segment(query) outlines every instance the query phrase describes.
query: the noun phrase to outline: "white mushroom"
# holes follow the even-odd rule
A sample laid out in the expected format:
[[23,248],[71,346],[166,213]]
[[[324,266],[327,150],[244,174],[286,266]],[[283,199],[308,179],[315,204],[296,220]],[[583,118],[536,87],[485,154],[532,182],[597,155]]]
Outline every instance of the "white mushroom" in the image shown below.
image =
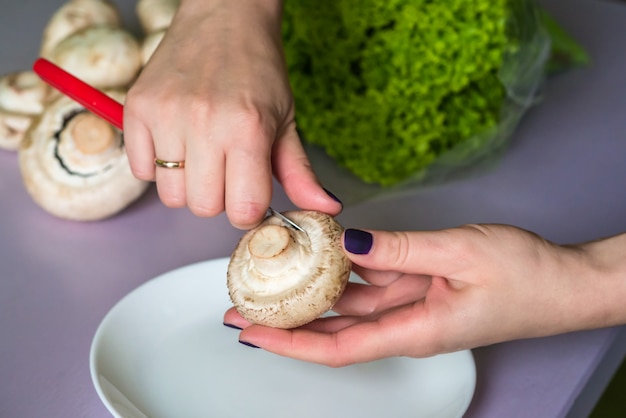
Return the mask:
[[141,26],[146,34],[150,34],[154,32],[160,31],[169,27],[174,16],[179,6],[180,2],[179,0],[138,0],[136,7],[136,12]]
[[291,211],[284,214],[307,232],[299,231],[285,224],[278,217],[268,217],[257,227],[247,232],[241,239],[231,257],[227,273],[227,282],[230,298],[240,314],[250,322],[278,328],[293,328],[307,323],[319,317],[332,308],[343,292],[350,275],[351,263],[343,251],[340,240],[343,229],[330,215],[313,211]]
[[45,98],[49,90],[48,86],[32,71],[28,70],[8,74],[0,78],[0,108],[28,115],[37,115],[41,113],[43,109]]
[[112,2],[105,0],[69,0],[54,13],[48,22],[44,30],[40,52],[41,57],[50,59],[53,50],[57,44],[70,35],[89,26],[98,26],[102,25],[111,26],[121,26],[121,17],[118,9]]
[[42,112],[49,89],[33,71],[20,71],[0,77],[0,148],[10,150],[16,150],[21,142],[26,131],[34,118]]
[[[121,132],[68,97],[62,96],[49,104],[39,118],[27,132],[18,154],[21,173],[26,188],[31,196],[42,208],[59,217],[73,220],[86,221],[102,219],[116,214],[138,198],[146,190],[148,183],[135,178],[131,171],[125,151]],[[124,94],[119,92],[108,92],[115,99],[123,102]]]
[[135,79],[142,67],[140,47],[138,42],[132,34],[122,28],[106,26],[92,26],[78,31],[61,41],[54,49],[51,54],[51,61],[87,83],[101,89],[106,89],[126,87]]
[[0,149],[3,149],[11,151],[16,151],[22,142],[26,131],[33,121],[33,117],[26,115],[17,113],[13,113],[5,111],[0,111]]
[[168,30],[164,29],[163,30],[157,31],[150,34],[145,37],[142,42],[141,47],[142,64],[145,65],[156,50],[161,41],[165,35]]

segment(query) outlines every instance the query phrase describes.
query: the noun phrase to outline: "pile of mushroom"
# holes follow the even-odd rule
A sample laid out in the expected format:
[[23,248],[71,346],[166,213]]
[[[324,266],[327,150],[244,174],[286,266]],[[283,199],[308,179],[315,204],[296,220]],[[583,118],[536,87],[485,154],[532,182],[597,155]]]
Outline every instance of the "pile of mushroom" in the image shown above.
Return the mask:
[[[21,173],[27,190],[35,202],[54,215],[73,220],[96,220],[112,216],[128,206],[146,191],[148,183],[136,179],[132,174],[126,157],[122,133],[42,82],[31,70],[19,71],[0,77],[0,148],[18,152]],[[40,54],[77,77],[121,101],[147,61],[144,57],[148,36],[141,40],[122,27],[122,19],[116,5],[108,0],[69,0],[52,15],[43,32]],[[164,34],[178,6],[178,0],[138,0],[137,11],[141,25],[147,34],[159,31]]]
[[279,217],[269,216],[257,227],[244,234],[231,256],[227,272],[227,283],[230,299],[240,314],[251,323],[278,328],[294,328],[312,321],[330,310],[344,291],[350,275],[351,263],[343,251],[341,243],[342,226],[330,215],[313,211],[290,211],[283,214],[304,230],[297,230],[283,222]]

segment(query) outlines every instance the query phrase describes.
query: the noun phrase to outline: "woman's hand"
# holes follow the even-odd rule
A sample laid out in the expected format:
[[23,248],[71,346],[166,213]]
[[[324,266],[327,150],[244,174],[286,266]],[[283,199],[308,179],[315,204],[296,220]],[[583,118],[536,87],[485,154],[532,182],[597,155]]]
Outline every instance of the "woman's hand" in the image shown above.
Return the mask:
[[336,367],[394,356],[424,357],[516,339],[551,335],[565,332],[619,324],[626,322],[626,310],[623,301],[626,296],[625,235],[579,246],[558,246],[524,230],[504,225],[469,225],[458,228],[429,232],[395,232],[347,230],[344,235],[344,247],[355,264],[354,269],[368,284],[350,283],[334,310],[341,315],[317,320],[301,328],[290,330],[275,329],[248,324],[233,308],[225,313],[224,324],[243,329],[239,341],[282,355]]
[[[225,210],[233,226],[245,229],[252,227],[262,220],[270,203],[272,192],[272,170],[294,204],[305,209],[314,209],[337,215],[342,205],[319,185],[301,145],[294,122],[294,105],[282,53],[281,34],[281,0],[183,0],[165,37],[129,92],[125,106],[125,142],[132,170],[139,179],[156,180],[159,197],[169,207],[188,207],[197,216],[214,216]],[[185,161],[184,169],[154,167],[155,157],[168,161]]]

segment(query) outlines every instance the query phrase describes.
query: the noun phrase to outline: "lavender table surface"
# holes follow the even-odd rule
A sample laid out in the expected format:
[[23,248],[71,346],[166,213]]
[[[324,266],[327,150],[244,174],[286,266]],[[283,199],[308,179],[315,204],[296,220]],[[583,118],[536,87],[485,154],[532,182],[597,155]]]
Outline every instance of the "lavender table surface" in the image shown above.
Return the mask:
[[[75,223],[53,218],[33,203],[22,186],[15,153],[0,151],[0,377],[0,417],[103,417],[110,416],[95,393],[89,376],[88,355],[93,333],[108,310],[127,293],[158,274],[195,262],[229,255],[241,233],[230,226],[224,216],[208,219],[195,218],[186,209],[172,210],[161,205],[153,188],[130,209],[111,219],[93,223]],[[344,226],[397,229],[442,228],[470,222],[504,222],[527,228],[558,242],[577,242],[626,231],[626,55],[623,48],[626,37],[626,6],[599,0],[542,1],[591,53],[594,65],[553,78],[547,86],[545,100],[527,115],[499,165],[490,172],[400,198],[347,207],[340,219]],[[473,418],[586,416],[626,352],[626,329],[620,327],[539,339],[510,342],[474,350],[478,375],[475,397],[466,416]],[[0,0],[0,74],[28,68],[37,55],[42,27],[61,1]],[[118,1],[130,27],[136,27],[133,2]],[[284,210],[291,206],[279,189],[272,205]]]

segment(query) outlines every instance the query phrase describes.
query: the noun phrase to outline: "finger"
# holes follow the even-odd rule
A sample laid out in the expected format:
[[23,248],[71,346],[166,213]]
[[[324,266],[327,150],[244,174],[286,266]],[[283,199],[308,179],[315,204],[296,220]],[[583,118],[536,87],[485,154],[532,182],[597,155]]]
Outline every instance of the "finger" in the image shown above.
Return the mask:
[[225,204],[227,215],[233,226],[242,229],[249,229],[259,224],[264,218],[270,203],[272,192],[272,176],[270,155],[271,151],[271,142],[267,137],[267,133],[260,130],[248,131],[248,134],[244,129],[244,134],[236,138],[237,146],[229,148],[226,160],[226,183]]
[[335,333],[341,330],[357,323],[369,320],[370,319],[358,316],[340,315],[334,315],[320,318],[300,327],[300,329],[322,333]]
[[198,216],[205,217],[216,216],[224,211],[225,187],[225,176],[224,172],[226,164],[224,151],[214,139],[214,134],[209,126],[200,127],[196,126],[196,130],[188,132],[189,140],[187,144],[187,150],[185,172],[186,192],[187,204],[191,212]]
[[377,286],[386,286],[396,280],[405,273],[401,272],[389,270],[383,271],[374,270],[363,267],[353,263],[352,268],[353,273],[357,275],[361,279],[365,281],[370,284]]
[[[172,168],[156,167],[155,172],[155,177],[159,196],[161,200],[166,206],[174,208],[184,207],[187,203],[185,185],[185,172],[186,168]],[[157,128],[152,132],[159,132],[153,134],[155,146],[155,158],[165,161],[172,162],[180,162],[185,161],[185,144],[186,138],[182,138],[175,133],[171,128],[166,130]],[[169,136],[163,136],[163,132],[168,132]]]
[[147,128],[132,111],[128,111],[126,107],[124,110],[124,143],[126,152],[133,175],[139,179],[146,181],[152,181],[155,179],[154,152],[154,146],[152,136]]
[[391,308],[404,305],[415,302],[424,298],[430,286],[431,282],[430,278],[426,276],[403,276],[389,285],[383,287],[350,283],[342,295],[333,308],[333,311],[343,315],[355,315],[359,316],[375,314],[386,311]]
[[323,364],[334,367],[339,367],[351,364],[371,361],[387,357],[403,355],[407,352],[409,344],[412,355],[429,355],[432,348],[428,347],[429,338],[410,340],[410,335],[420,335],[414,324],[418,322],[421,315],[415,313],[414,306],[406,306],[372,321],[358,322],[333,333],[319,332],[304,328],[289,330],[276,329],[254,325],[248,327],[240,333],[240,341],[254,345],[276,354],[310,362]]
[[470,267],[472,246],[477,238],[473,233],[467,234],[457,229],[450,229],[439,231],[412,231],[408,232],[372,231],[366,231],[347,229],[343,236],[343,244],[347,254],[353,262],[363,267],[375,270],[391,271],[449,277],[453,277],[457,273],[466,270]]
[[275,176],[284,189],[290,200],[298,207],[307,210],[315,210],[327,213],[334,216],[340,213],[343,207],[338,198],[323,188],[314,172],[293,124],[286,128],[284,133],[275,143],[272,157]]
[[232,307],[225,312],[223,320],[224,324],[229,326],[238,328],[243,329],[251,325],[251,323],[242,317],[236,309],[236,308]]

